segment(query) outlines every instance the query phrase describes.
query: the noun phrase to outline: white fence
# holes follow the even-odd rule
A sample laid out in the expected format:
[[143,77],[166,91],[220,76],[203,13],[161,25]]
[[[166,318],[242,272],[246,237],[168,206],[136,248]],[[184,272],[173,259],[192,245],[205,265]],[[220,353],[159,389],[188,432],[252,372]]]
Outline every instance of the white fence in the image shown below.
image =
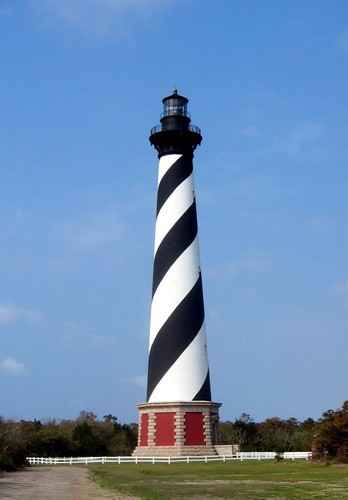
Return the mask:
[[[195,462],[206,462],[221,461],[223,462],[235,460],[243,461],[244,460],[266,460],[275,459],[279,454],[272,452],[240,452],[233,455],[194,456],[176,457],[136,457],[126,456],[110,457],[106,456],[98,457],[83,457],[57,458],[27,457],[27,461],[32,465],[55,465],[66,464],[64,465],[101,463],[101,464],[110,463],[114,463],[118,464],[129,463],[137,464],[142,463],[164,463],[168,464],[180,462],[192,463]],[[312,458],[312,452],[285,452],[280,455],[287,460],[303,459],[308,460]]]

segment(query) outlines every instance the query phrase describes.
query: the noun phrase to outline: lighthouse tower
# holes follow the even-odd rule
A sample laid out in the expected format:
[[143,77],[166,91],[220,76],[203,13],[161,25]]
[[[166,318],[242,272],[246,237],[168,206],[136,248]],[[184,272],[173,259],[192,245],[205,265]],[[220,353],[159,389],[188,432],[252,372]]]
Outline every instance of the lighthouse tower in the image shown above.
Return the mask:
[[196,206],[193,172],[193,156],[195,149],[202,141],[201,130],[191,123],[190,115],[187,109],[188,98],[179,95],[175,89],[173,94],[163,99],[164,108],[159,125],[152,129],[149,140],[158,152],[159,164],[151,316],[148,367],[147,402],[137,405],[139,412],[139,439],[134,455],[153,456],[207,455],[215,453],[214,445],[217,441],[217,428],[219,403],[212,403],[206,338],[202,282],[200,263]]

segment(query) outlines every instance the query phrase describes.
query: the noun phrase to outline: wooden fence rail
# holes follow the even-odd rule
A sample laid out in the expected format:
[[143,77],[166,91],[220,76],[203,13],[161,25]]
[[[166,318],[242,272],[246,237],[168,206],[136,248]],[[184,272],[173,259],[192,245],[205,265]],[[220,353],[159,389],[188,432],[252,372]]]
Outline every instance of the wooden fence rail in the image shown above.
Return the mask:
[[279,454],[272,452],[240,452],[233,455],[194,456],[170,457],[142,457],[122,456],[76,457],[51,457],[47,458],[41,457],[27,457],[28,463],[32,465],[55,465],[66,464],[64,465],[101,463],[101,464],[110,463],[114,463],[118,464],[129,463],[137,464],[142,463],[165,463],[169,464],[173,463],[182,462],[190,463],[197,462],[205,462],[222,461],[224,462],[234,460],[273,460],[280,456],[286,460],[302,459],[309,460],[313,457],[311,452],[286,452]]

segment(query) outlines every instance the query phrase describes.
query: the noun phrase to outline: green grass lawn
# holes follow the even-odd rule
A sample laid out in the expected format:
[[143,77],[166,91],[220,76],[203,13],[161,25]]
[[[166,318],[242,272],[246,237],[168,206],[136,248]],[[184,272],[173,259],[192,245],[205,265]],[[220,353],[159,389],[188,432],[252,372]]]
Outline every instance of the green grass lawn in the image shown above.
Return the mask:
[[106,488],[134,495],[146,500],[197,499],[274,499],[324,499],[329,498],[333,500],[348,499],[348,465],[328,465],[297,460],[295,461],[259,461],[198,463],[184,464],[120,464],[114,464],[94,465],[90,466],[91,474],[94,481]]

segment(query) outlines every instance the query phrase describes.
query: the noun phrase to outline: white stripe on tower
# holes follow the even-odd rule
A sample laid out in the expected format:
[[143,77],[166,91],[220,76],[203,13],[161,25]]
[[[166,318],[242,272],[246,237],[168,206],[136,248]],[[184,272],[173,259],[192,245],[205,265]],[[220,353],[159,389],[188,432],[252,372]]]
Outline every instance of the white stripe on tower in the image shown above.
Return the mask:
[[176,401],[211,400],[204,316],[204,311],[197,228],[197,220],[192,163],[192,151],[185,150],[182,154],[166,154],[160,157],[159,168],[153,285],[153,296],[151,310],[150,342],[147,402]]

